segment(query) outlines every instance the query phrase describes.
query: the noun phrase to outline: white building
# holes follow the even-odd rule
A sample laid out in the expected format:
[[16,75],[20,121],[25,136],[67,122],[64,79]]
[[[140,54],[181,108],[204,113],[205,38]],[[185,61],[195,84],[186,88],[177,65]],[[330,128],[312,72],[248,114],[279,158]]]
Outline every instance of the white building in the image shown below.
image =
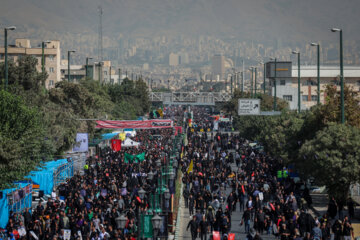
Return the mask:
[[[300,99],[301,103],[301,109],[308,109],[312,106],[317,104],[317,66],[301,66],[300,71],[300,80],[301,78],[300,91],[301,95]],[[290,109],[295,110],[298,108],[298,70],[297,66],[293,66],[292,69],[291,78],[277,78],[277,97],[281,98],[288,101]],[[332,84],[336,85],[338,90],[340,90],[340,70],[339,66],[320,66],[320,102],[324,104],[326,97],[324,91],[327,84]],[[356,91],[360,92],[360,66],[344,66],[344,80],[345,84],[351,86]],[[273,79],[270,79],[270,81],[272,88],[272,95],[274,95]],[[266,80],[268,85],[269,78]]]

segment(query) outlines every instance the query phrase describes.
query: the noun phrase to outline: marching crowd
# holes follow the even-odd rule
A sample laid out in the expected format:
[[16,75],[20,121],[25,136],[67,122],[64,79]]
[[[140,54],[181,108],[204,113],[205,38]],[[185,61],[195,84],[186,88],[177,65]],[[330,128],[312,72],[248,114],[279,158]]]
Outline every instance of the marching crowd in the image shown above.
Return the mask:
[[[210,134],[188,131],[186,151],[186,155],[183,159],[184,187],[183,195],[186,207],[189,211],[191,218],[187,226],[193,239],[208,239],[213,231],[219,231],[223,240],[227,238],[234,224],[240,224],[248,240],[261,239],[266,235],[283,240],[297,239],[314,240],[341,239],[350,240],[353,235],[353,231],[350,218],[343,215],[334,199],[330,200],[328,213],[319,218],[313,216],[309,211],[312,201],[307,185],[300,181],[295,182],[283,168],[282,162],[269,156],[257,146],[250,146],[247,140],[235,134]],[[207,113],[199,109],[194,114],[194,122],[201,121]],[[242,220],[238,222],[231,221],[233,213],[237,211],[242,214]],[[350,200],[348,205],[349,215],[353,217],[353,204]],[[287,173],[279,179],[278,171]]]
[[[296,182],[287,176],[279,178],[278,171],[283,171],[283,162],[267,155],[260,147],[251,145],[244,137],[231,133],[192,131],[189,127],[183,147],[184,154],[180,162],[183,174],[182,180],[184,187],[183,195],[186,207],[192,217],[187,226],[193,239],[200,238],[204,240],[210,239],[213,231],[220,232],[222,239],[226,240],[234,224],[240,225],[249,240],[260,239],[266,235],[270,235],[282,240],[299,239],[331,240],[332,235],[335,240],[350,240],[353,234],[351,220],[354,216],[354,205],[350,200],[348,205],[349,217],[342,214],[342,207],[334,199],[330,199],[328,212],[320,218],[313,217],[310,213],[311,199],[308,188],[301,181]],[[139,213],[147,210],[153,205],[150,195],[155,193],[156,185],[162,173],[156,161],[169,154],[173,146],[171,137],[174,133],[172,129],[158,129],[156,130],[139,130],[134,140],[141,143],[138,148],[128,148],[115,152],[108,148],[102,149],[97,156],[88,159],[84,175],[76,175],[57,188],[46,203],[40,202],[31,210],[27,209],[22,213],[11,213],[6,229],[11,239],[64,239],[64,229],[71,230],[70,239],[102,240],[107,239],[139,239]],[[193,108],[193,123],[205,129],[213,126],[208,113],[202,108]],[[173,119],[180,125],[185,117],[183,107],[170,107],[164,111],[165,117]],[[145,160],[137,163],[124,161],[125,153],[135,155],[145,152]],[[116,220],[123,213],[127,218],[125,226],[120,229]],[[240,212],[242,217],[240,222],[232,221],[233,212]],[[146,193],[142,200],[138,191],[142,188]],[[170,189],[171,193],[175,192],[174,185]],[[153,178],[147,177],[151,171]]]
[[[154,193],[160,174],[159,167],[154,163],[170,150],[172,129],[158,130],[139,130],[134,140],[141,142],[141,146],[137,148],[125,149],[115,152],[108,148],[102,149],[97,157],[88,159],[84,175],[76,175],[63,184],[59,186],[46,203],[40,201],[31,212],[27,208],[23,214],[11,213],[6,229],[10,239],[38,239],[43,240],[54,239],[64,239],[64,229],[71,230],[70,239],[86,239],[91,240],[116,239],[138,239],[139,222],[137,217],[140,211],[145,211],[151,206],[150,199],[150,194]],[[124,154],[137,154],[145,152],[145,160],[137,163],[124,161]],[[124,229],[120,229],[115,220],[122,214],[126,214],[127,220]],[[146,191],[145,197],[141,200],[138,193],[140,188]],[[150,171],[154,177],[150,180],[147,176]],[[169,190],[173,192],[174,188]]]

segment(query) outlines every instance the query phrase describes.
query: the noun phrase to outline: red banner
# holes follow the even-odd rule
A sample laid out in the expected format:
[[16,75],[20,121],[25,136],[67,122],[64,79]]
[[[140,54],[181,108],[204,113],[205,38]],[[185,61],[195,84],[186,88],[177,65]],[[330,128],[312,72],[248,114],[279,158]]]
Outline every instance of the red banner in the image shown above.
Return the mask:
[[235,234],[233,233],[229,233],[228,238],[228,240],[235,240]]
[[220,240],[221,239],[220,236],[220,232],[218,231],[213,231],[213,240]]
[[168,119],[155,119],[153,120],[121,120],[119,121],[115,120],[99,121],[101,120],[96,121],[97,125],[96,128],[117,129],[123,129],[127,128],[136,129],[141,129],[162,128],[172,128],[173,126],[173,121]]
[[111,142],[111,146],[112,150],[116,152],[121,150],[121,140],[119,139],[112,139]]

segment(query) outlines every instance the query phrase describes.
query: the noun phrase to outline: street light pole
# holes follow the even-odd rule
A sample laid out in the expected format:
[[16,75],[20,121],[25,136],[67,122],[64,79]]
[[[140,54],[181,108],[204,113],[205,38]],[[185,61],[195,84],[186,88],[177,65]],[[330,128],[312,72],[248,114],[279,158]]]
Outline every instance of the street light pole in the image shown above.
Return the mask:
[[300,84],[300,79],[301,81],[300,76],[300,52],[297,51],[293,51],[292,53],[297,55],[298,59],[298,113],[300,113],[301,109],[301,99]]
[[89,79],[88,78],[88,63],[89,59],[94,59],[91,57],[86,57],[86,65],[85,70],[86,68],[85,76],[85,80]]
[[70,50],[69,52],[68,50],[68,82],[70,82],[70,62],[71,58],[70,57],[71,53],[72,53],[76,52],[74,50]]
[[111,77],[111,72],[112,68],[110,64],[109,71],[109,80],[110,84],[112,84]]
[[263,76],[264,74],[263,79],[264,79],[263,84],[263,92],[265,95],[266,91],[266,80],[265,76],[266,72],[266,65],[264,62],[263,66],[264,64],[263,71]]
[[255,98],[257,94],[257,68],[256,67],[254,68],[255,72]]
[[277,99],[276,85],[277,69],[277,59],[275,58],[271,58],[271,60],[274,60],[274,66],[275,64],[274,73],[274,102],[273,100],[274,104],[273,107],[275,112],[277,107],[277,101],[276,103]]
[[4,35],[5,39],[4,40],[5,56],[5,90],[7,90],[8,84],[8,50],[7,37],[7,33],[9,29],[11,31],[16,29],[16,27],[14,26],[10,26],[12,27],[8,27],[4,28]]
[[50,43],[50,41],[43,41],[42,44],[42,63],[41,61],[42,65],[42,73],[46,72],[45,71],[45,52],[44,54],[45,49],[45,45],[46,43]]
[[339,32],[340,34],[340,72],[341,90],[341,123],[344,124],[345,122],[345,115],[344,98],[344,85],[343,62],[343,44],[342,33],[342,29],[334,28],[332,28],[331,31],[334,32]]
[[121,68],[118,69],[119,73],[118,84],[121,84]]
[[243,96],[244,86],[244,72],[245,71],[241,72],[241,93]]
[[250,86],[251,90],[250,88],[250,95],[252,99],[253,97],[253,72],[254,68],[252,67],[248,70],[251,70],[251,76],[250,81],[251,81]]
[[317,104],[320,104],[320,44],[318,43],[311,43],[311,46],[316,46],[317,48],[317,96],[318,94],[317,99]]

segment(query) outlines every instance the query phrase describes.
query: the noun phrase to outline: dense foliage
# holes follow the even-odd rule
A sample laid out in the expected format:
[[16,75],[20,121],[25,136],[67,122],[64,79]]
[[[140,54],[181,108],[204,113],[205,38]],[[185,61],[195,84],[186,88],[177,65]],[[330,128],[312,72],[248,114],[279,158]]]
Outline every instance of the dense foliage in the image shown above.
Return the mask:
[[[36,70],[37,60],[31,56],[24,56],[16,63],[9,61],[9,83],[8,92],[1,92],[0,101],[1,114],[0,127],[0,188],[10,183],[14,180],[20,179],[37,165],[41,159],[49,159],[71,149],[74,143],[77,132],[86,132],[93,136],[95,132],[95,122],[87,119],[133,119],[148,112],[150,108],[146,83],[140,79],[135,81],[125,79],[121,85],[103,85],[93,80],[83,80],[78,83],[58,82],[55,87],[49,90],[44,89],[44,84],[48,73],[40,73]],[[4,78],[4,66],[0,63],[0,79]]]
[[40,161],[41,157],[39,154],[44,148],[44,138],[45,134],[42,127],[41,120],[36,109],[28,107],[19,97],[2,90],[0,93],[0,189],[4,187],[6,183],[10,183],[24,176],[28,173],[28,170],[34,168]]
[[[261,142],[264,146],[265,150],[275,157],[279,158],[286,164],[294,164],[298,172],[304,177],[314,177],[316,182],[326,186],[329,194],[342,202],[346,199],[350,184],[360,181],[358,174],[360,167],[360,129],[360,102],[357,93],[353,91],[349,87],[345,86],[345,112],[346,124],[340,124],[340,93],[333,84],[326,87],[325,93],[326,99],[325,103],[312,108],[299,114],[293,111],[283,111],[281,115],[277,116],[251,116],[235,117],[234,122],[235,128],[246,138]],[[233,115],[236,111],[237,96],[235,96],[225,109]],[[266,109],[271,105],[270,103],[264,104],[262,99],[262,110]]]

